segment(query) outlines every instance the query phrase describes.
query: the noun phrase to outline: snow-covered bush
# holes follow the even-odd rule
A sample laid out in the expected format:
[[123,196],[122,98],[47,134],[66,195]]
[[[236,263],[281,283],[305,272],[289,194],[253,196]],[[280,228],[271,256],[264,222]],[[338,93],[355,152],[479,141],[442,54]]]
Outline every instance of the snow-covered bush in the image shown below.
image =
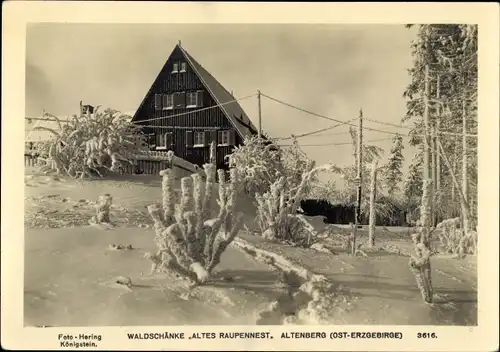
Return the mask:
[[245,137],[243,145],[237,146],[231,154],[227,156],[230,168],[236,169],[241,176],[241,180],[242,186],[246,193],[252,195],[259,192],[263,192],[282,174],[281,155],[281,151],[277,145],[264,139],[259,139],[258,136]]
[[60,174],[83,178],[95,173],[101,176],[103,171],[107,169],[114,171],[118,169],[121,162],[131,162],[141,146],[141,135],[137,127],[128,120],[127,116],[115,110],[107,109],[101,113],[97,107],[92,115],[83,115],[79,117],[75,115],[68,121],[63,124],[56,116],[48,115],[59,123],[59,131],[44,127],[35,127],[34,129],[51,131],[53,137],[49,143],[46,157],[41,156],[47,162],[41,169],[47,171],[52,170]]
[[315,167],[313,161],[309,161],[305,171],[302,175],[300,184],[293,188],[288,187],[286,178],[282,176],[272,184],[269,190],[263,194],[256,194],[257,215],[256,221],[261,231],[263,237],[276,240],[304,246],[311,243],[311,230],[312,226],[297,212],[300,202],[305,196],[305,190],[309,188],[311,184],[311,180],[318,172],[322,171],[331,170],[333,166],[327,165]]
[[[285,177],[286,186],[292,189],[297,187],[301,184],[304,173],[308,172],[310,167],[311,161],[300,147],[296,138],[292,138],[292,145],[284,149],[282,153],[282,168],[281,175]],[[306,197],[311,193],[313,189],[312,185],[317,181],[316,174],[311,174],[308,183],[303,185],[302,194]]]
[[[235,168],[242,177],[242,186],[246,193],[252,195],[266,192],[274,181],[284,176],[287,187],[293,188],[298,186],[301,181],[302,175],[305,171],[310,161],[306,154],[301,150],[296,140],[294,138],[292,145],[286,148],[282,148],[273,142],[267,139],[258,138],[258,136],[246,137],[242,146],[237,146],[230,155],[227,156],[230,168]],[[310,190],[309,184],[302,190],[307,194]]]
[[205,283],[210,277],[211,273],[220,260],[220,256],[236,236],[242,224],[242,213],[235,214],[235,208],[237,196],[239,189],[239,176],[236,169],[231,169],[229,183],[227,183],[224,170],[218,170],[219,192],[219,197],[217,201],[219,208],[218,214],[213,216],[211,202],[215,180],[216,168],[215,164],[204,164],[205,178],[204,183],[201,175],[197,173],[181,179],[181,196],[178,203],[173,184],[175,179],[174,170],[168,169],[159,172],[162,177],[162,205],[150,205],[148,210],[155,224],[155,240],[159,250],[155,254],[149,253],[146,256],[153,261],[153,272],[172,272],[192,280],[197,283]]
[[475,254],[477,249],[477,233],[473,231],[469,231],[465,236],[463,229],[460,228],[460,218],[450,218],[452,219],[447,219],[438,224],[436,228],[438,231],[437,233],[444,251],[451,254]]

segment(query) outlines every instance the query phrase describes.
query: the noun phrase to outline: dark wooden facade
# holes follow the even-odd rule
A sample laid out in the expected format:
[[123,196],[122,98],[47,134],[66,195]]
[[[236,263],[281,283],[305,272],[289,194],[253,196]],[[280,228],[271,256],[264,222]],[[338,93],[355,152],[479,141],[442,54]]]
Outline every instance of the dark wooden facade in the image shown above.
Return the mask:
[[[232,102],[235,98],[206,70],[178,44],[173,51],[152,85],[132,119],[134,123],[144,126],[142,130],[146,137],[151,150],[173,150],[175,155],[197,165],[201,166],[209,161],[209,145],[215,139],[217,146],[217,167],[227,169],[227,161],[225,157],[230,154],[236,145],[240,145],[243,141],[244,135],[257,133],[256,129],[237,102]],[[205,139],[202,144],[196,143],[202,133]]]

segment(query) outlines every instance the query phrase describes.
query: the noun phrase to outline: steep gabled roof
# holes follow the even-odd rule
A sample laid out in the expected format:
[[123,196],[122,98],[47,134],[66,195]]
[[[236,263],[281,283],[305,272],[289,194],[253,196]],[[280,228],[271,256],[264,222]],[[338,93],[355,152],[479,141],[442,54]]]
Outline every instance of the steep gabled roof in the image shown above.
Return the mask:
[[181,46],[177,45],[194,71],[202,82],[217,104],[222,104],[221,108],[229,120],[234,126],[241,136],[249,135],[257,133],[257,129],[240,105],[237,101],[228,104],[223,104],[226,103],[235,100],[235,97],[229,92],[200,64]]
[[241,137],[251,134],[257,134],[257,129],[238,102],[229,102],[235,100],[235,97],[222,86],[212,75],[189,54],[184,48],[177,44],[158,75],[133,116],[132,121],[136,121],[137,115],[143,106],[151,91],[160,77],[162,72],[170,59],[173,53],[177,51],[181,52],[190,67],[200,80],[208,92],[217,104],[221,105],[220,108]]

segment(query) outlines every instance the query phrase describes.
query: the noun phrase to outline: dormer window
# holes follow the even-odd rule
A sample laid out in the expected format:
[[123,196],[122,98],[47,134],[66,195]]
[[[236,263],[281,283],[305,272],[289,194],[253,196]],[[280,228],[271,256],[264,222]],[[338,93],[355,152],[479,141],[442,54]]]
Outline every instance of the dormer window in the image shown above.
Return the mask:
[[173,68],[172,73],[176,73],[179,72],[179,65],[178,63],[174,63],[173,66]]
[[182,62],[181,64],[181,68],[180,72],[186,72],[187,70],[187,64],[186,62]]

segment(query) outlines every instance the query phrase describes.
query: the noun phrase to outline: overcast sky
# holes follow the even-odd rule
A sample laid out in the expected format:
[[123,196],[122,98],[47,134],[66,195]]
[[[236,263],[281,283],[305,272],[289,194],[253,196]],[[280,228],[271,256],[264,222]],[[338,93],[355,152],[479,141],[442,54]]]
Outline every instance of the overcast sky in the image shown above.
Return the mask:
[[[184,48],[229,90],[233,90],[236,98],[255,93],[259,89],[266,94],[302,108],[340,120],[347,120],[357,116],[361,107],[366,118],[399,124],[405,112],[405,105],[402,94],[409,80],[407,70],[412,64],[410,43],[415,33],[399,25],[317,25],[313,24],[275,25],[250,24],[224,25],[75,24],[30,24],[27,31],[26,96],[26,116],[39,116],[43,108],[55,115],[70,115],[77,112],[79,101],[128,112],[135,111],[177,42],[181,40]],[[281,105],[263,98],[262,103],[263,129],[274,137],[298,134],[330,126],[332,122]],[[351,141],[345,126],[316,136],[299,139],[308,155],[319,163],[331,162],[344,166],[352,162],[351,146],[306,146],[311,144],[340,143]],[[240,102],[256,126],[258,121],[256,97]],[[365,141],[392,138],[389,134],[365,131]],[[387,131],[407,133],[407,131],[366,121],[364,125]],[[373,143],[389,150],[391,141]],[[407,148],[405,154],[408,163],[413,151]]]

